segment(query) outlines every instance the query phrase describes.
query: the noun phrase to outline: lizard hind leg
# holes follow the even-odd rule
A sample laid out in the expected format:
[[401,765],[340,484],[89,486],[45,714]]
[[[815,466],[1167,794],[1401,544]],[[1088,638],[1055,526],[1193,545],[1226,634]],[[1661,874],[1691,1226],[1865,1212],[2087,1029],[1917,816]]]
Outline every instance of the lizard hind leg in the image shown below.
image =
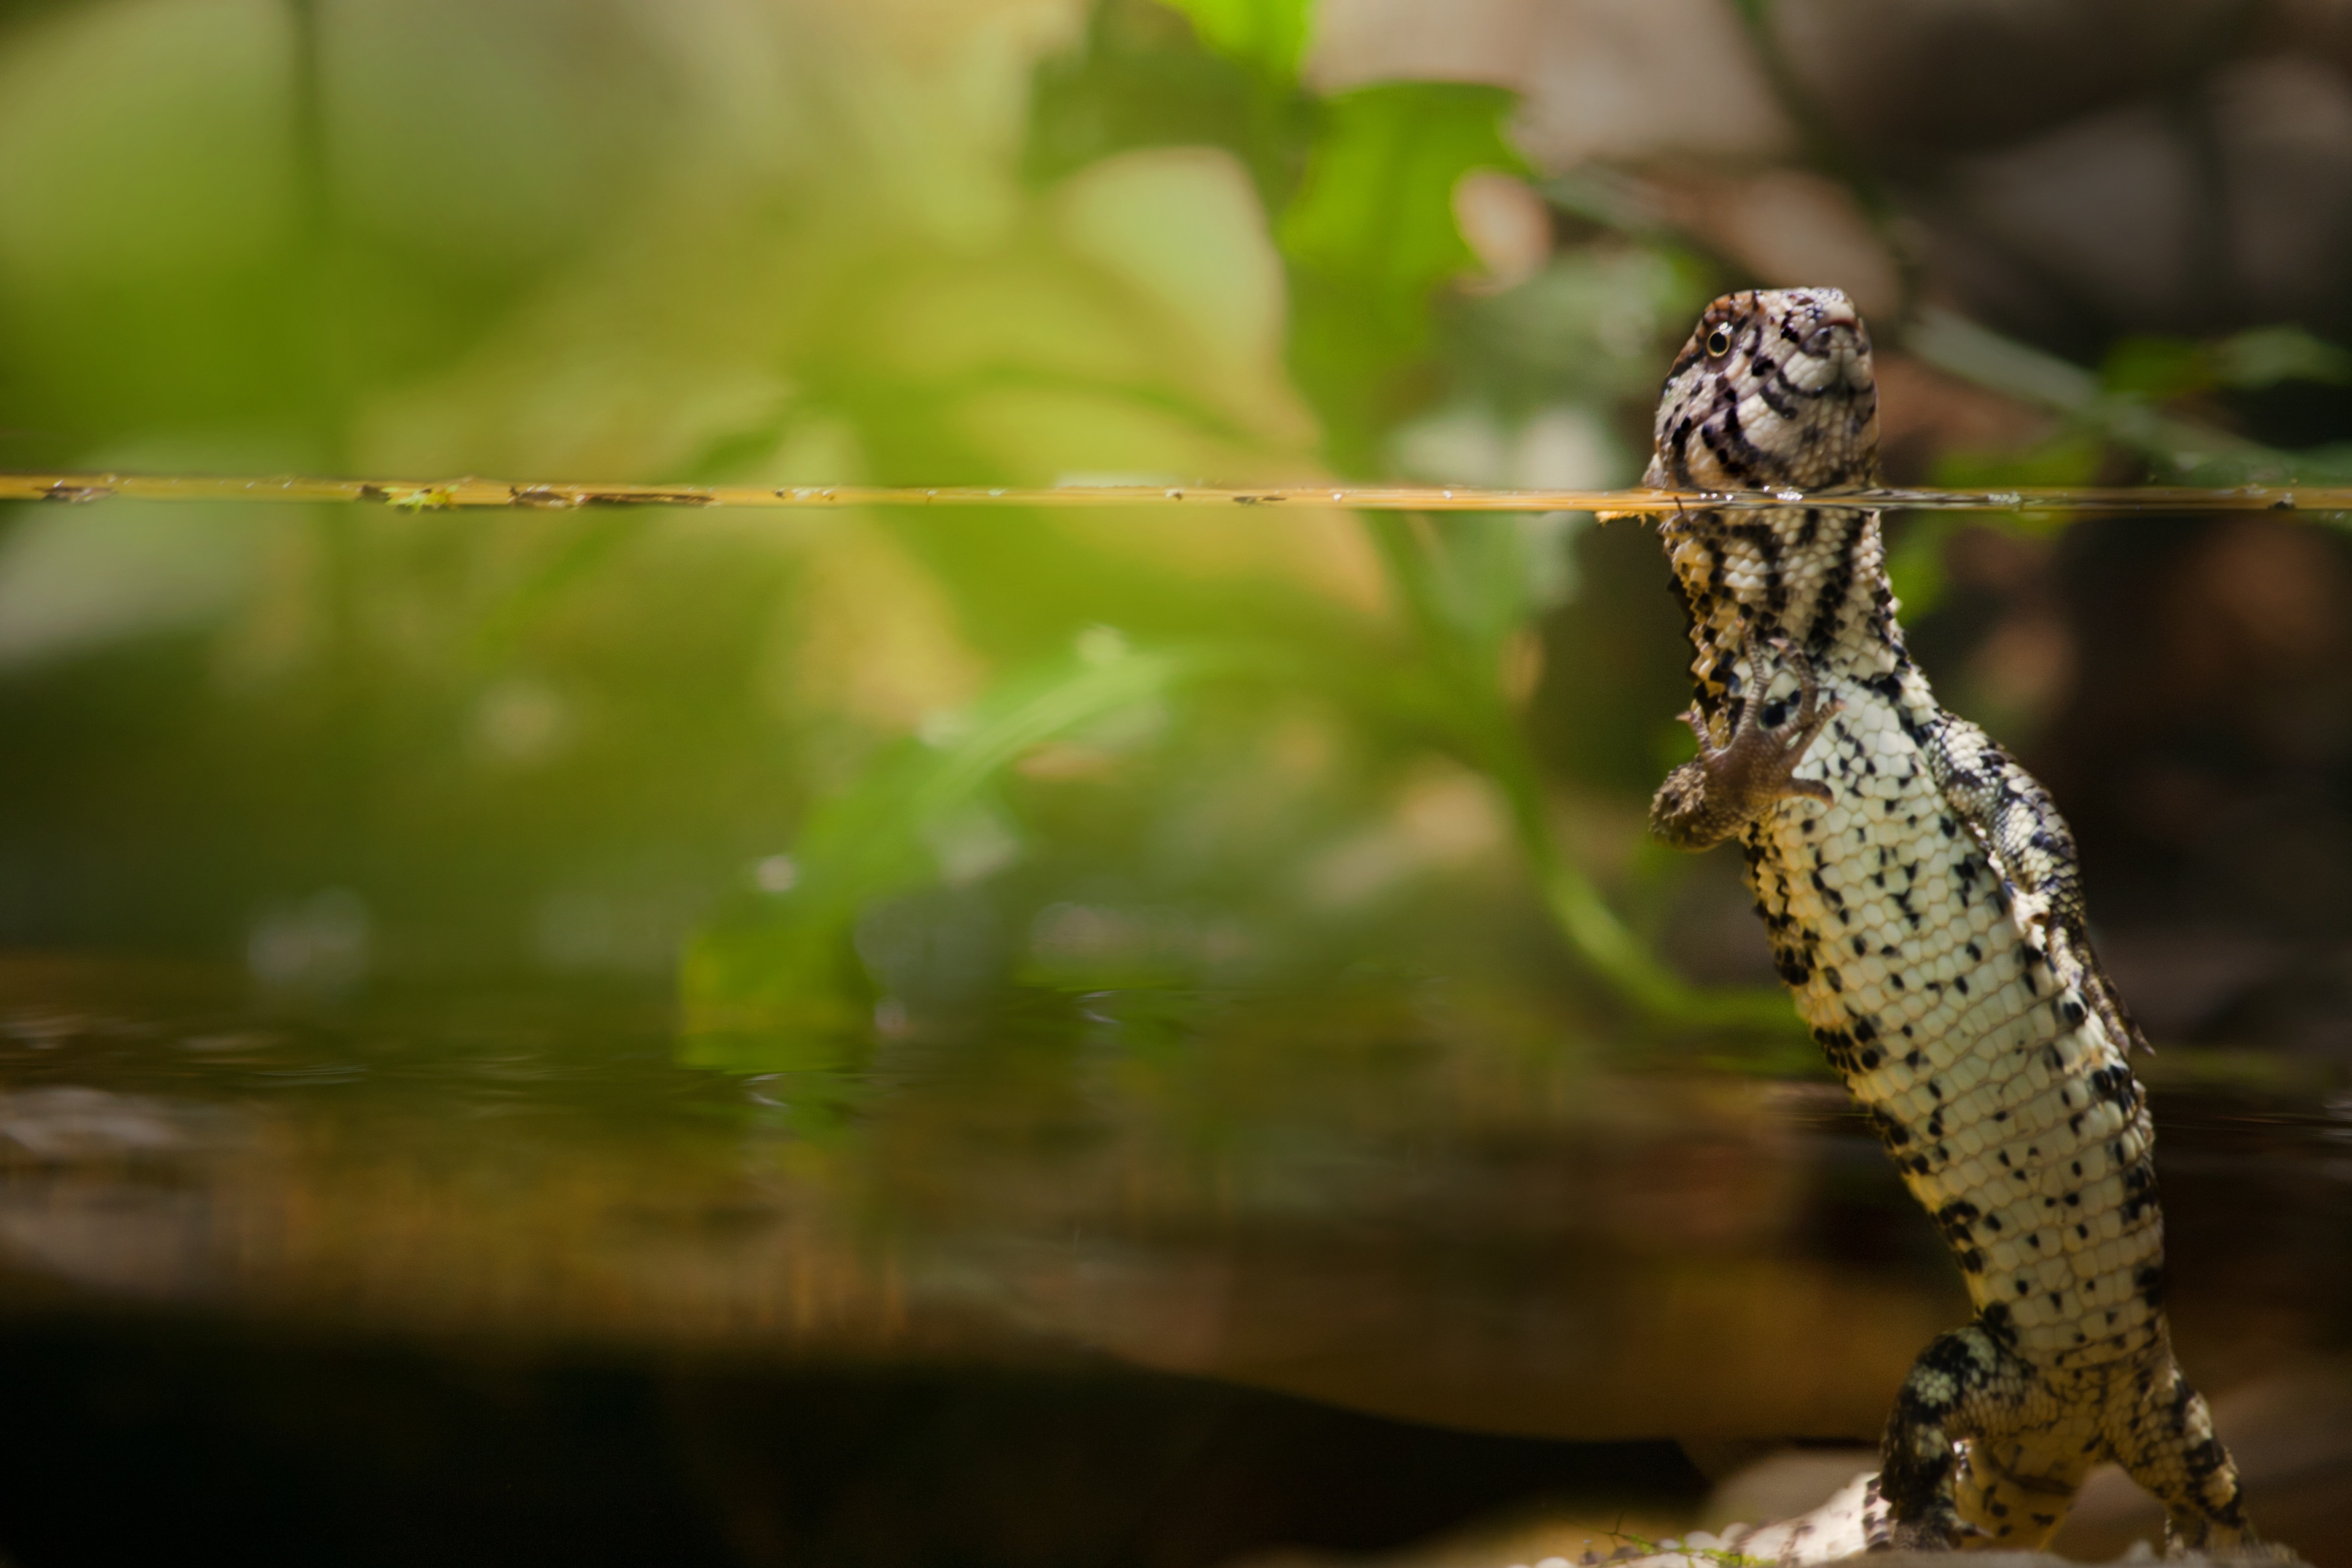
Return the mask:
[[2205,1400],[2188,1383],[2168,1356],[2157,1366],[2140,1373],[2116,1405],[2105,1437],[2114,1456],[2137,1483],[2155,1496],[2168,1510],[2168,1543],[2176,1550],[2209,1551],[2250,1546],[2255,1540],[2245,1521],[2237,1467],[2216,1435]]
[[1971,1442],[1955,1484],[1956,1511],[1978,1532],[1975,1543],[2003,1551],[2037,1551],[2044,1549],[2070,1512],[2090,1467],[2088,1455],[2054,1475],[2023,1477],[2002,1468],[1984,1442]]
[[1969,1546],[2032,1546],[2032,1516],[2051,1510],[2025,1494],[2044,1489],[2026,1486],[1997,1466],[1990,1450],[1975,1463],[1989,1436],[2026,1426],[2046,1396],[2034,1372],[1991,1330],[1979,1322],[1940,1335],[1919,1355],[1903,1386],[1883,1439],[1878,1489],[1886,1514],[1870,1542],[1874,1550],[1944,1550]]

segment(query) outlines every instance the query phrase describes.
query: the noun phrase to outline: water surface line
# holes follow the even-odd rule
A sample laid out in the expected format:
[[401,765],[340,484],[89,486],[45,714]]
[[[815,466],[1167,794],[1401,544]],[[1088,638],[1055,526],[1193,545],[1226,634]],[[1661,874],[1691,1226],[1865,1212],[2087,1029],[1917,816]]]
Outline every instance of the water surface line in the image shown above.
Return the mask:
[[1075,508],[1188,506],[1299,506],[1378,511],[1542,512],[1561,510],[1654,516],[1698,508],[1755,510],[1799,504],[1832,509],[2077,513],[2254,511],[2352,512],[2352,486],[2125,487],[1970,489],[1876,488],[1812,491],[1699,491],[1629,489],[1520,489],[1455,486],[1092,484],[1027,488],[610,484],[564,481],[520,482],[470,477],[436,480],[363,479],[293,476],[197,476],[97,472],[0,474],[0,500],[80,503],[109,500],[194,502],[377,503],[420,510],[484,509],[554,510],[622,506],[817,510],[878,507]]

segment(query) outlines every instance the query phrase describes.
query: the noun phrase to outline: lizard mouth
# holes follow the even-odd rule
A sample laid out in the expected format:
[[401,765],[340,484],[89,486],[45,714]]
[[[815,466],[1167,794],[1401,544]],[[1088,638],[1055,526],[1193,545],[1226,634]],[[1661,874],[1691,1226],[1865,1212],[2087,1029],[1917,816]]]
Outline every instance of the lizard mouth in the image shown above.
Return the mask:
[[1843,291],[1821,290],[1810,295],[1815,326],[1812,341],[1819,342],[1823,336],[1843,329],[1851,333],[1859,334],[1862,329],[1861,318]]
[[1867,352],[1867,344],[1859,321],[1850,319],[1825,322],[1816,326],[1804,341],[1807,353],[1820,357],[1852,360]]
[[1822,366],[1819,385],[1824,389],[1842,381],[1848,390],[1858,390],[1873,382],[1869,337],[1857,311],[1841,290],[1812,290],[1801,297],[1810,318],[1794,337],[1803,357]]

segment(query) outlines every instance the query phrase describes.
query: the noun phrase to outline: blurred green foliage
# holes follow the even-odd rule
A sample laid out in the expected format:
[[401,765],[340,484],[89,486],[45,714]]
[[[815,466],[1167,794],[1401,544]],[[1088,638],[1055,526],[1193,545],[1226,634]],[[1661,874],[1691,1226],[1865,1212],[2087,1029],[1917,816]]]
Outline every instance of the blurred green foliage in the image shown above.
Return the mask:
[[762,1030],[779,1024],[814,1028],[818,1035],[862,1023],[872,995],[856,978],[843,938],[874,902],[948,874],[961,880],[992,870],[1019,847],[1002,823],[1001,785],[1005,770],[1038,747],[1147,704],[1164,700],[1185,683],[1243,663],[1229,656],[1133,653],[1118,635],[1102,627],[1070,664],[998,684],[929,741],[910,739],[891,749],[856,785],[811,812],[796,837],[794,854],[768,860],[768,894],[782,904],[775,917],[720,923],[705,931],[687,951],[683,984],[696,1059],[719,1061],[739,1026],[751,1036],[751,1061],[772,1070],[778,1063]]
[[1343,473],[1379,472],[1382,437],[1417,402],[1409,377],[1424,361],[1433,334],[1430,303],[1441,285],[1472,272],[1477,260],[1457,230],[1453,195],[1465,175],[1481,169],[1524,174],[1526,165],[1503,140],[1501,123],[1513,100],[1502,90],[1466,83],[1378,84],[1339,96],[1326,103],[1323,130],[1310,155],[1301,188],[1279,217],[1276,231],[1291,282],[1290,363],[1302,389],[1324,417],[1326,449]]
[[[2296,327],[2278,324],[2207,340],[2153,334],[2129,334],[2113,342],[2095,374],[1935,311],[1905,345],[1937,367],[2056,416],[2039,439],[1995,452],[1952,447],[1938,454],[1927,477],[1932,485],[1967,490],[2000,490],[2021,487],[2076,488],[2140,478],[2190,484],[2328,482],[2352,476],[2352,444],[2289,452],[2250,440],[2213,416],[2228,417],[2215,395],[2263,390],[2285,384],[2343,384],[2352,380],[2352,354]],[[1887,563],[1896,594],[1913,619],[1933,613],[1945,600],[1947,544],[1963,527],[1988,527],[2030,538],[2047,538],[2070,521],[2063,510],[1993,511],[1972,519],[1948,513],[1915,516],[1896,537]]]
[[1170,0],[1191,21],[1202,43],[1217,53],[1244,61],[1269,78],[1287,83],[1294,81],[1301,66],[1312,20],[1312,0]]
[[[1235,129],[1287,284],[1286,364],[1319,419],[1325,456],[1343,474],[1388,472],[1397,427],[1442,396],[1498,383],[1487,402],[1507,407],[1529,373],[1524,336],[1559,320],[1551,338],[1615,336],[1617,353],[1556,357],[1543,370],[1582,375],[1588,402],[1647,386],[1659,331],[1696,300],[1686,269],[1671,260],[1643,278],[1641,258],[1607,263],[1601,278],[1580,257],[1545,289],[1449,323],[1437,308],[1446,285],[1475,275],[1479,262],[1457,226],[1456,193],[1474,172],[1526,173],[1502,131],[1511,98],[1494,88],[1423,81],[1381,84],[1318,100],[1296,77],[1307,12],[1297,5],[1184,6],[1197,35],[1185,39],[1114,0],[1097,10],[1076,57],[1040,70],[1027,166],[1062,174],[1217,123]],[[1138,654],[1107,669],[1022,678],[992,690],[960,722],[975,739],[902,752],[806,825],[798,844],[806,879],[771,909],[721,923],[698,938],[686,971],[689,1016],[728,1034],[699,1050],[772,1065],[792,1048],[761,1047],[730,1025],[762,1018],[787,1028],[829,994],[821,979],[843,973],[845,936],[878,900],[920,879],[922,828],[937,813],[917,800],[955,800],[1022,759],[1023,748],[1000,742],[1045,713],[1102,718],[1098,704],[1165,700],[1174,670],[1275,666],[1336,703],[1355,733],[1386,736],[1400,756],[1431,747],[1482,773],[1560,930],[1599,973],[1649,1006],[1671,1014],[1780,1021],[1782,1010],[1739,996],[1719,1005],[1691,994],[1641,946],[1557,843],[1545,791],[1507,686],[1510,648],[1559,577],[1559,532],[1504,516],[1428,522],[1378,515],[1364,522],[1411,634],[1407,662],[1370,679],[1337,685],[1302,673],[1324,662],[1313,647],[1256,656]],[[1076,966],[1102,984],[1138,972],[1128,953]],[[1198,984],[1204,967],[1160,954],[1145,971]],[[1594,369],[1627,359],[1646,363],[1623,382]],[[1132,916],[1097,910],[1062,923],[1130,923]],[[1311,881],[1312,868],[1296,863],[1273,876]],[[1251,940],[1260,950],[1284,945],[1263,928]],[[1261,111],[1231,115],[1246,100]]]
[[1453,82],[1385,82],[1318,100],[1297,76],[1312,8],[1303,0],[1171,0],[1194,24],[1195,37],[1180,37],[1152,17],[1154,0],[1103,0],[1079,55],[1040,71],[1029,166],[1056,175],[1129,149],[1202,141],[1232,148],[1249,163],[1284,265],[1288,302],[1287,365],[1323,422],[1323,447],[1338,470],[1364,477],[1383,471],[1385,435],[1429,395],[1424,371],[1433,333],[1433,304],[1442,286],[1475,273],[1478,261],[1459,233],[1453,200],[1463,177],[1474,171],[1528,172],[1503,132],[1514,98],[1498,89]]
[[[0,924],[16,942],[120,942],[245,958],[259,984],[289,996],[488,973],[646,987],[679,978],[697,1053],[740,1067],[855,1058],[887,1029],[979,1015],[1028,986],[1327,984],[1359,973],[1508,977],[1572,1022],[1632,996],[1657,1017],[1788,1023],[1779,1000],[1693,991],[1648,943],[1678,874],[1637,848],[1639,803],[1683,687],[1664,596],[1622,591],[1639,550],[1569,517],[1357,518],[1334,512],[511,516],[217,508],[155,510],[16,507],[0,532],[0,722],[20,744],[0,791]],[[16,15],[0,30],[0,458],[12,466],[927,484],[1407,477],[1468,483],[1606,485],[1636,478],[1659,367],[1704,299],[1743,275],[1590,179],[1531,185],[1504,91],[1454,82],[1379,81],[1326,93],[1303,77],[1307,0],[996,0],[362,3],[91,0]],[[1943,478],[2015,484],[2178,447],[2205,395],[2345,372],[2332,347],[2278,330],[2210,343],[2128,342],[2095,374],[1990,338],[1944,337],[1958,373],[2058,413],[2046,445],[1946,462]],[[1461,219],[1481,181],[1534,236],[1527,269],[1493,275]],[[1897,567],[1922,608],[1941,557],[1923,532]],[[1936,363],[1932,331],[1888,332]]]
[[2100,378],[2110,393],[2161,401],[2226,388],[2256,389],[2292,380],[2342,384],[2352,381],[2352,354],[2293,326],[2257,328],[2210,342],[2140,334],[2121,339],[2107,351]]
[[2114,344],[2095,373],[1931,307],[1909,326],[1903,346],[1936,368],[2056,416],[2057,426],[2044,441],[2026,449],[1992,453],[1945,452],[1932,477],[1941,484],[1978,479],[1986,486],[2087,482],[2095,475],[2114,481],[2143,477],[2168,483],[2218,485],[2330,481],[2352,472],[2352,447],[2335,445],[2302,450],[2283,450],[2245,437],[2211,394],[2260,391],[2285,384],[2341,384],[2352,369],[2346,352],[2291,325],[2256,328],[2207,342],[2147,334],[2126,336]]

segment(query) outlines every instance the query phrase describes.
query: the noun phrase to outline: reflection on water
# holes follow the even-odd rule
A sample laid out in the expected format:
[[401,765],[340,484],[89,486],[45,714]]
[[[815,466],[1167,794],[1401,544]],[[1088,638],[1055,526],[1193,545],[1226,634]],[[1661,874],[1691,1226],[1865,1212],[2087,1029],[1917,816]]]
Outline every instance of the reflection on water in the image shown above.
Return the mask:
[[[267,1011],[206,973],[23,957],[0,967],[0,1259],[18,1319],[127,1304],[323,1334],[535,1345],[624,1357],[717,1352],[749,1364],[1048,1369],[1091,1357],[1230,1381],[1414,1422],[1558,1439],[1683,1439],[1696,1455],[1770,1438],[1870,1440],[1917,1345],[1966,1313],[1952,1270],[1834,1084],[1779,1082],[1577,1044],[1491,1000],[1387,983],[1290,998],[1141,991],[1024,995],[953,1033],[900,1023],[849,1068],[728,1074],[683,1065],[666,1009],[609,997],[432,997],[302,1015]],[[2179,1331],[2187,1362],[2221,1398],[2301,1379],[2352,1334],[2352,1100],[2261,1062],[2168,1051],[2156,1061]]]

